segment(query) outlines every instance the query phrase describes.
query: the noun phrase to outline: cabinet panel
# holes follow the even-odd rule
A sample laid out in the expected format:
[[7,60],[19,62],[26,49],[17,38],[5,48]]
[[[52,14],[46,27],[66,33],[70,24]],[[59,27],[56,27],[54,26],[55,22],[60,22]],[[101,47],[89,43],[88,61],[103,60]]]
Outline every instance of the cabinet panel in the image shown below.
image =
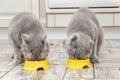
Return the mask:
[[47,26],[50,27],[54,27],[55,26],[54,23],[55,25],[54,21],[55,23],[54,16],[55,15],[48,15],[47,18]]
[[67,26],[70,20],[71,20],[72,14],[62,14],[60,15],[55,15],[55,26],[58,27],[62,27]]
[[97,17],[100,25],[103,26],[113,26],[113,14],[96,14]]
[[[67,26],[70,20],[71,20],[72,14],[58,14],[60,15],[55,15],[55,27],[63,27]],[[113,16],[113,14],[96,14],[97,17],[100,25],[103,26],[114,26],[113,23],[113,19],[114,21]]]
[[25,1],[26,0],[0,0],[0,13],[3,12],[20,12],[25,10],[25,3],[24,5]]
[[21,12],[31,12],[35,10],[32,10],[32,4],[31,3],[35,1],[32,0],[0,0],[0,27],[8,27],[9,23],[13,17],[17,14]]
[[114,25],[116,26],[120,26],[120,14],[114,14]]
[[9,23],[14,16],[15,15],[0,15],[0,27],[8,27],[9,25]]

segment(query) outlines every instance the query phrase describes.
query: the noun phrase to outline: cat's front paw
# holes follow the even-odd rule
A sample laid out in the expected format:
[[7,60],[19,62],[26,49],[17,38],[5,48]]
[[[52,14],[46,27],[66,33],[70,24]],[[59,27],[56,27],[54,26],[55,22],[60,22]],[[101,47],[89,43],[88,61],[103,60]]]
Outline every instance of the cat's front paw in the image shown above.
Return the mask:
[[21,64],[21,60],[13,59],[12,64],[16,65]]
[[91,57],[90,60],[92,63],[100,63],[101,61],[99,58],[95,57]]

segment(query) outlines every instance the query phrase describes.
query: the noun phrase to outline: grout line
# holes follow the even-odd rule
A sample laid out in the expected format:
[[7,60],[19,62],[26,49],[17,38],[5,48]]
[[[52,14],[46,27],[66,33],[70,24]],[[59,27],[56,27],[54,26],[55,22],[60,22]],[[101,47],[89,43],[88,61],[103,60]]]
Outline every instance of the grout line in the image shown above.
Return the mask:
[[110,55],[111,53],[110,49],[106,50],[109,52]]
[[120,63],[120,62],[100,62],[103,63],[117,63],[115,64],[119,63]]
[[96,77],[95,74],[96,76],[95,71],[95,64],[93,62],[93,75],[95,80],[96,78]]
[[111,39],[105,41],[107,41],[107,42],[110,46],[111,49],[112,47],[112,46],[110,42],[108,41]]
[[62,79],[63,80],[64,80],[66,72],[67,72],[67,70],[66,68]]
[[119,72],[120,71],[120,67],[118,67]]
[[15,68],[19,65],[17,65],[14,67],[3,75],[2,77],[1,75],[1,79],[9,73]]
[[115,13],[113,13],[113,26],[115,26]]

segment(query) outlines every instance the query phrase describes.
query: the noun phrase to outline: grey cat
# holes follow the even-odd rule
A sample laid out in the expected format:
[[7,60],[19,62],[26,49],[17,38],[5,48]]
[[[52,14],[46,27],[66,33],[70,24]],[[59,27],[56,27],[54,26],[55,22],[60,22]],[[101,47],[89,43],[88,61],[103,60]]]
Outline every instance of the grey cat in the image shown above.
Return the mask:
[[68,38],[64,43],[64,47],[66,50],[70,58],[75,59],[85,59],[90,57],[92,63],[93,62],[100,62],[100,59],[98,58],[98,54],[102,45],[104,36],[103,35],[103,31],[99,24],[97,19],[95,15],[92,11],[87,8],[81,8],[77,11],[76,11],[71,20],[67,28],[67,34]]
[[44,28],[39,21],[33,14],[25,12],[21,13],[15,16],[11,22],[9,26],[9,33],[8,35],[10,43],[14,51],[14,63],[17,64],[21,63],[24,59],[31,61],[36,61],[46,59],[47,56],[49,52],[49,45],[47,40],[47,36],[44,30]]

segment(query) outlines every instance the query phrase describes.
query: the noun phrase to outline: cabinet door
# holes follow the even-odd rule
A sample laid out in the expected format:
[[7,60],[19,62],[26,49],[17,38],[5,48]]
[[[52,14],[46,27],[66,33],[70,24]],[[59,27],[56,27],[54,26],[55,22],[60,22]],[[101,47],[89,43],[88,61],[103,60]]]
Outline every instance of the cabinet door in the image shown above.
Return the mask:
[[17,14],[21,12],[30,12],[37,13],[37,11],[36,11],[35,12],[35,8],[36,6],[36,10],[38,9],[39,10],[37,7],[39,5],[37,5],[39,1],[40,0],[0,0],[0,27],[8,27],[9,23],[13,17]]
[[31,12],[31,6],[30,8],[31,4],[31,1],[29,0],[0,0],[0,27],[8,27],[9,23],[13,17],[17,14],[21,12]]
[[54,21],[55,22],[54,18],[55,20],[54,15],[47,15],[47,26],[50,27],[54,27],[55,26],[54,23],[55,25]]
[[96,14],[97,17],[100,25],[103,26],[113,26],[113,14]]
[[25,2],[28,0],[0,0],[0,13],[14,13],[26,11],[27,5],[28,4],[30,3]]
[[59,15],[55,15],[55,26],[58,27],[66,27],[71,19],[72,15],[73,14],[63,14]]
[[[49,21],[47,23],[50,28],[50,26],[61,27],[65,27],[69,24],[69,20],[70,21],[73,14],[51,14],[53,15],[48,15],[47,21]],[[98,20],[100,25],[103,26],[114,26],[113,21],[114,23],[113,19],[114,21],[113,14],[96,14]]]
[[116,26],[120,26],[120,14],[114,14],[114,25]]

